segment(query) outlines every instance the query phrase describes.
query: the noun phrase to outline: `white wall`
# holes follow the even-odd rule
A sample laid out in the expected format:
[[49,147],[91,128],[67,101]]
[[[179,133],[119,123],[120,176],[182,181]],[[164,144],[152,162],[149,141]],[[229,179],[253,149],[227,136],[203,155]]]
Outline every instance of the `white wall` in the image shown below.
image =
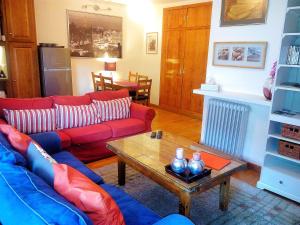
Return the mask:
[[[221,4],[222,0],[213,0],[213,11],[211,25],[211,31],[209,51],[207,66],[207,80],[213,77],[223,90],[230,91],[253,94],[262,96],[262,86],[271,69],[273,62],[276,61],[279,55],[281,40],[281,35],[283,27],[285,11],[287,0],[269,0],[269,6],[266,24],[258,25],[237,26],[227,27],[220,27]],[[251,69],[228,67],[220,67],[212,65],[213,53],[213,42],[222,42],[225,41],[268,41],[268,48],[266,58],[266,64],[265,69]],[[248,161],[262,166],[266,144],[268,128],[269,107],[251,104],[251,110],[249,116],[249,120],[244,149],[244,153],[243,158]],[[207,109],[208,98],[206,96],[205,107]],[[206,122],[204,116],[203,125]]]
[[[87,0],[35,0],[35,10],[37,33],[37,39],[38,43],[56,43],[60,45],[68,46],[68,40],[67,21],[66,10],[70,10],[85,11],[81,8],[83,4],[87,4]],[[102,11],[99,13],[103,14],[123,17],[123,58],[117,62],[117,72],[116,77],[128,77],[129,70],[137,71],[141,71],[142,67],[141,55],[143,54],[144,45],[143,36],[143,26],[132,19],[128,15],[126,6],[118,4],[109,3],[109,6],[113,9],[110,11]],[[73,90],[75,95],[80,95],[93,90],[91,75],[91,72],[98,72],[103,70],[103,62],[100,62],[93,58],[72,58],[71,62],[72,64]],[[94,13],[94,11],[88,11]]]

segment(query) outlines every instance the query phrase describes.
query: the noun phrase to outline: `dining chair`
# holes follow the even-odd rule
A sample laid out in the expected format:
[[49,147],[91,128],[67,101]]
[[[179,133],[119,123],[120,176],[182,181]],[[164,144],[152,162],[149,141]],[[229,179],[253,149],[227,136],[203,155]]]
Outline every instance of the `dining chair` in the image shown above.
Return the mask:
[[114,90],[113,79],[114,78],[110,77],[101,76],[102,90]]
[[150,98],[151,93],[152,79],[149,79],[145,80],[139,80],[138,83],[138,87],[136,91],[136,95],[132,98],[134,102],[139,103],[143,103],[141,104],[149,106]]
[[94,88],[94,91],[100,91],[102,90],[101,77],[102,77],[101,73],[97,74],[93,72],[91,73],[92,75],[93,84]]
[[138,77],[138,81],[143,80],[148,80],[148,76],[139,74]]
[[129,70],[128,81],[131,82],[137,82],[138,80],[138,73],[133,73],[130,71]]

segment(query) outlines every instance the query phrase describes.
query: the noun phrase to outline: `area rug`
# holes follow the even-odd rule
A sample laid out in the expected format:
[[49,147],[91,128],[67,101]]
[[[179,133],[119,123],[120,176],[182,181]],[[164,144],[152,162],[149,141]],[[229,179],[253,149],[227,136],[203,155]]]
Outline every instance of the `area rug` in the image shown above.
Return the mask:
[[[191,212],[191,220],[197,225],[286,225],[300,225],[300,205],[263,190],[258,189],[232,177],[230,193],[231,197],[228,212],[223,212],[218,209],[219,199],[219,188],[217,187],[211,189],[194,197],[192,201]],[[126,169],[126,185],[122,189],[162,217],[174,213],[178,213],[178,198],[173,194],[141,174],[128,167]],[[117,164],[112,164],[95,170],[95,172],[101,175],[104,179],[106,183],[117,185]]]

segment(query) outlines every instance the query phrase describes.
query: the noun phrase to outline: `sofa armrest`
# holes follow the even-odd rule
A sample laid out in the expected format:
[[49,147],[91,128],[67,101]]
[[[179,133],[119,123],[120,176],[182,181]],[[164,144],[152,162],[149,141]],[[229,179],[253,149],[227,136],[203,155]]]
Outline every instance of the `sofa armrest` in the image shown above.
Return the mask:
[[195,224],[188,219],[188,218],[178,214],[172,214],[160,220],[154,224],[152,225],[193,225]]
[[144,121],[146,125],[146,131],[151,131],[151,126],[152,120],[153,120],[155,116],[155,112],[152,108],[139,104],[135,103],[131,103],[131,104],[130,110],[131,118],[134,118],[139,119]]
[[51,155],[56,153],[61,152],[61,141],[59,135],[54,132],[45,132],[41,133],[31,134],[30,137],[40,145],[47,153]]
[[1,119],[0,117],[0,124],[7,124],[6,120],[5,119]]

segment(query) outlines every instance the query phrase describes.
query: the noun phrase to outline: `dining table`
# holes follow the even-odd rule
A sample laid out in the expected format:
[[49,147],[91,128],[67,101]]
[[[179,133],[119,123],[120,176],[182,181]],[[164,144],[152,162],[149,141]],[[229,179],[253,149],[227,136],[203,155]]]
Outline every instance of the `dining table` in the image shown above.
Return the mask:
[[117,90],[125,88],[129,90],[130,91],[136,91],[138,88],[138,83],[136,82],[134,82],[126,80],[121,80],[119,81],[114,81],[113,83],[115,91],[116,90]]

